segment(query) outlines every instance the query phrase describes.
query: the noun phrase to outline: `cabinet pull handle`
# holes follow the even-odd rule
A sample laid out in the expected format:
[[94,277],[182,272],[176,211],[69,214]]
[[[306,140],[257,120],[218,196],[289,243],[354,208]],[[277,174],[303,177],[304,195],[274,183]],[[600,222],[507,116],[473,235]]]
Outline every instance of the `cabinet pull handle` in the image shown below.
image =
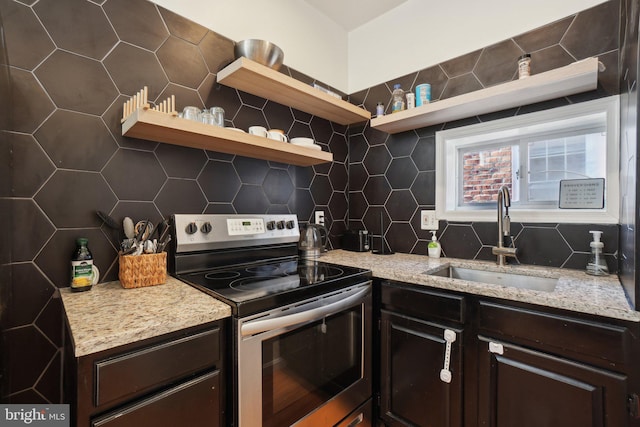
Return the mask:
[[354,427],[360,424],[364,421],[364,417],[363,413],[360,413],[357,417],[352,420],[346,427]]
[[491,342],[489,342],[489,351],[492,353],[501,355],[504,353],[504,349],[502,344]]
[[450,383],[452,378],[451,370],[449,370],[450,366],[450,362],[451,352],[452,343],[456,341],[456,334],[453,330],[445,329],[444,334],[444,338],[446,342],[444,358],[444,368],[440,372],[440,380],[446,383]]

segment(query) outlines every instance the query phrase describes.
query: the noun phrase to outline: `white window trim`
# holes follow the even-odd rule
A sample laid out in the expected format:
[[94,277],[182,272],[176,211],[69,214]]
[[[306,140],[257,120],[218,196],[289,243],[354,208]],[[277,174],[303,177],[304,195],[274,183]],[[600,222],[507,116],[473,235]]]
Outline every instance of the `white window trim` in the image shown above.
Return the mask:
[[605,209],[546,209],[542,210],[510,208],[509,213],[512,221],[536,223],[574,223],[619,224],[619,151],[620,139],[619,99],[618,95],[528,114],[442,131],[436,132],[436,215],[438,219],[454,221],[478,221],[487,222],[496,221],[496,210],[470,210],[456,209],[456,191],[446,190],[457,183],[456,150],[461,146],[487,140],[482,136],[490,133],[501,132],[501,136],[517,135],[522,133],[519,129],[596,113],[605,113],[607,130],[607,167],[605,203]]

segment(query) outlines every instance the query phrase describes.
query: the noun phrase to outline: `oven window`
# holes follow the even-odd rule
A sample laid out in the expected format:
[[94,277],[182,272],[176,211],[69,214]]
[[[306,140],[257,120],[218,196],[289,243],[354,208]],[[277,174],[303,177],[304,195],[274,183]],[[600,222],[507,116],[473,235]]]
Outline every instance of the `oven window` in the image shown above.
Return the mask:
[[291,425],[324,403],[362,378],[362,331],[363,325],[362,306],[358,306],[334,315],[263,342],[262,347],[263,427]]

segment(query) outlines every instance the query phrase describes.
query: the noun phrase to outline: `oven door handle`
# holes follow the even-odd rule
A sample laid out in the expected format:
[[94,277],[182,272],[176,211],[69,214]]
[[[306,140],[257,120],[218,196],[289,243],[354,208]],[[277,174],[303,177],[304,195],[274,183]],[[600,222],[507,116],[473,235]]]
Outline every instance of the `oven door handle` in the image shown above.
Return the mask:
[[368,287],[348,297],[339,301],[323,306],[276,318],[259,320],[241,325],[241,334],[243,337],[252,335],[267,331],[274,330],[307,322],[319,319],[335,313],[339,312],[352,305],[363,298],[370,290]]

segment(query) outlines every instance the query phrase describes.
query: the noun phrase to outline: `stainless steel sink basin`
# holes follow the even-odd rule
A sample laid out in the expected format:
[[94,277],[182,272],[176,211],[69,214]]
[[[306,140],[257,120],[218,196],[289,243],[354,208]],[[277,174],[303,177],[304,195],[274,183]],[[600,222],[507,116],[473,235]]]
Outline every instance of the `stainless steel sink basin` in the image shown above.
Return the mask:
[[518,288],[547,292],[552,292],[556,287],[558,280],[557,278],[550,278],[492,271],[479,270],[467,268],[450,266],[427,274],[438,276],[460,279],[468,281],[485,283]]

